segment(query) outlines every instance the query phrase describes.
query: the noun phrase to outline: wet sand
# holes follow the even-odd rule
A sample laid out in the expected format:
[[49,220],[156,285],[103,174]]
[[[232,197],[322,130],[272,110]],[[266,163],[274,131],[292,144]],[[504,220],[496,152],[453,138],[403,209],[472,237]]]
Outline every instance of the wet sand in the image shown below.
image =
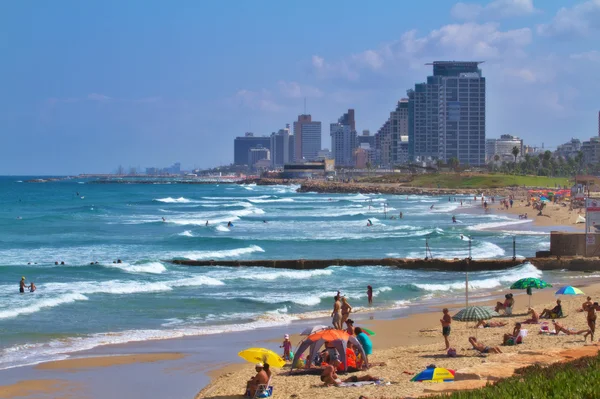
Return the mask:
[[84,369],[106,367],[125,365],[136,363],[149,363],[168,360],[177,360],[186,357],[181,353],[148,353],[146,354],[118,355],[112,356],[105,356],[91,357],[67,359],[39,364],[34,368],[41,370],[78,371]]
[[[528,301],[527,295],[515,295],[516,300],[514,316],[495,318],[494,321],[508,322],[507,326],[498,328],[474,329],[474,323],[452,322],[451,345],[460,355],[454,359],[446,356],[439,320],[442,312],[419,314],[395,320],[362,321],[355,324],[368,327],[377,333],[373,338],[374,354],[368,359],[372,362],[385,362],[388,366],[371,368],[368,373],[391,382],[389,386],[370,386],[359,388],[347,388],[323,387],[318,376],[286,376],[287,369],[275,370],[273,381],[274,391],[278,397],[312,398],[316,397],[343,398],[365,395],[371,398],[417,396],[427,393],[426,390],[445,388],[448,384],[419,384],[410,382],[411,374],[403,373],[417,373],[430,364],[457,370],[459,376],[472,376],[461,383],[449,384],[458,388],[470,388],[482,386],[489,380],[512,374],[513,369],[537,362],[545,365],[571,357],[593,354],[598,350],[597,346],[588,347],[590,340],[586,343],[581,335],[563,335],[551,336],[538,334],[539,325],[523,326],[529,331],[524,344],[516,346],[501,346],[503,333],[511,332],[515,322],[525,320]],[[196,398],[240,398],[246,382],[254,373],[252,365],[247,365],[238,371],[229,372],[215,380],[198,394]],[[564,326],[578,330],[588,329],[584,313],[577,312],[585,298],[562,296],[564,313],[568,316],[559,320]],[[534,292],[531,305],[540,313],[543,308],[554,306],[556,287]],[[489,346],[499,346],[504,354],[482,355],[469,348],[468,337],[476,334],[480,341]],[[580,287],[595,299],[600,298],[600,283],[584,286],[584,279],[572,279],[571,283]],[[449,305],[452,315],[465,304]],[[292,342],[296,345],[299,337],[294,335]],[[493,304],[494,300],[476,304]]]
[[[80,393],[80,387],[75,383],[64,380],[54,379],[41,379],[39,380],[22,380],[12,384],[0,386],[0,398],[8,399],[17,398],[21,398],[29,396],[36,397],[40,397],[46,395],[51,395],[60,393],[60,397],[64,399],[71,398],[77,398]],[[56,398],[59,398],[59,396],[52,396]]]

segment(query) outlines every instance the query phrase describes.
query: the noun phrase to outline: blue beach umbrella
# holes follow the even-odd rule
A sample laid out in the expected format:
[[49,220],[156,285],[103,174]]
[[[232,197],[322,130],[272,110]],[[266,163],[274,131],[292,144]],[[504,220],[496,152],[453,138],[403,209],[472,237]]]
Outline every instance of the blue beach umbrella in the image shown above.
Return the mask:
[[572,286],[564,286],[566,287],[562,287],[554,294],[559,295],[584,295],[584,292],[577,288]]

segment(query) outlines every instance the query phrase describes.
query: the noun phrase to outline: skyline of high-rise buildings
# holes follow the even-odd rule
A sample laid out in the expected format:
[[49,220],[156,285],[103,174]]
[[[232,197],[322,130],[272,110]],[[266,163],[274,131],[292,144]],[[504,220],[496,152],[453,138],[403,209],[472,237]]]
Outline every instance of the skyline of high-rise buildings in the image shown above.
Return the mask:
[[355,164],[354,153],[358,146],[355,119],[355,113],[354,109],[349,109],[347,113],[343,114],[338,120],[338,122],[330,124],[331,149],[332,155],[336,165],[346,167],[353,167]]

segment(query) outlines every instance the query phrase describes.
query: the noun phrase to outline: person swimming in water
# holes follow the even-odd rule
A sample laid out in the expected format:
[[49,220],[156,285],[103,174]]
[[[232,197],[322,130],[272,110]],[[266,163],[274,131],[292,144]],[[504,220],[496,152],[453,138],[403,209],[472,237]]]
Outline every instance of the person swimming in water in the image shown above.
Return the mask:
[[31,292],[31,293],[35,292],[37,288],[33,282],[32,281],[29,287],[29,292]]
[[165,217],[162,217],[162,221],[165,222],[166,222],[166,221]]
[[434,205],[433,204],[430,206],[430,210],[433,210],[434,209]]
[[371,220],[369,219],[368,218],[367,225],[369,227],[373,225]]
[[452,216],[452,221],[453,223],[457,223],[457,220],[455,216]]
[[233,227],[233,225],[230,220],[227,225],[227,227]]
[[26,284],[25,283],[25,277],[22,277],[22,278],[20,282],[20,286],[19,291],[20,293],[24,293],[25,291]]
[[209,221],[207,219],[205,226],[208,226],[209,225]]

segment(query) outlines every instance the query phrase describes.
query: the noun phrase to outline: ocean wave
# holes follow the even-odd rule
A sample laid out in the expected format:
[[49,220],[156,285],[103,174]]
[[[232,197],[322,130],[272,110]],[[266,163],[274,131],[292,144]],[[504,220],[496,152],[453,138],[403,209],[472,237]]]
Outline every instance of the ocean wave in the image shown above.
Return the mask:
[[254,245],[247,247],[228,250],[199,251],[183,253],[177,256],[192,260],[217,259],[230,258],[234,258],[239,256],[253,253],[258,252],[265,252],[262,248],[256,245]]
[[19,307],[13,302],[12,309],[9,309],[0,311],[0,319],[14,318],[15,317],[35,313],[45,308],[50,308],[77,301],[83,301],[88,300],[88,297],[80,293],[68,293],[55,297],[39,299],[40,293],[32,294],[29,302],[27,305]]
[[220,275],[219,278],[226,279],[243,279],[248,280],[271,281],[283,278],[284,279],[297,279],[306,280],[315,277],[329,276],[333,274],[333,270],[329,269],[311,270],[289,270],[284,271],[262,270],[258,270],[244,270],[231,272],[229,271],[221,277]]
[[285,198],[265,199],[253,199],[249,198],[248,201],[254,203],[269,203],[288,202],[295,202],[294,199],[290,198]]
[[489,229],[493,229],[501,227],[522,224],[527,223],[531,223],[532,221],[531,219],[523,220],[517,220],[511,219],[506,221],[498,222],[483,223],[468,227],[467,229],[470,230],[477,231]]
[[217,225],[215,228],[216,231],[225,232],[230,232],[230,229],[228,227],[221,225]]
[[129,273],[140,273],[161,274],[167,270],[165,266],[162,263],[155,261],[151,262],[135,264],[130,264],[126,262],[120,263],[113,263],[103,264],[103,266],[113,268],[117,268]]
[[[472,273],[469,282],[469,289],[490,289],[508,285],[522,278],[529,277],[541,277],[543,273],[533,265],[527,262],[518,267],[500,271],[490,272],[488,278],[480,279],[477,278],[477,273]],[[420,289],[427,291],[456,291],[465,289],[465,281],[457,281],[449,283],[413,283],[412,285]]]
[[178,234],[180,236],[190,237],[194,237],[191,231],[192,230],[186,230]]
[[176,198],[169,197],[165,198],[161,198],[152,200],[154,201],[166,203],[192,203],[193,201],[189,199],[182,197]]

